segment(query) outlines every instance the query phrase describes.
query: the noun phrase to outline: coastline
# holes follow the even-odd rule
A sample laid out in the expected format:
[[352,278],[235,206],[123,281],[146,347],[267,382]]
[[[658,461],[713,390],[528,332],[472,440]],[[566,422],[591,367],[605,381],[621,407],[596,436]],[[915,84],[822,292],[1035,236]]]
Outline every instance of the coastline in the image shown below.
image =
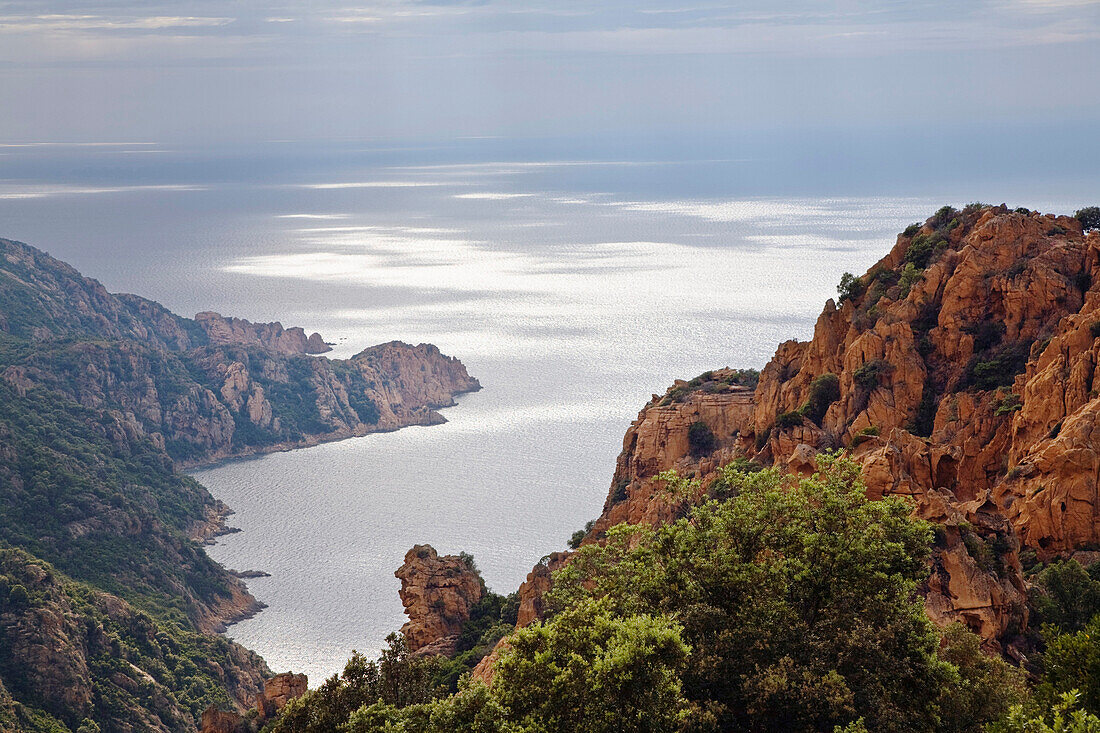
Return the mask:
[[[269,454],[299,450],[367,435],[395,432],[408,427],[442,425],[448,421],[438,410],[457,407],[459,403],[452,397],[450,404],[426,405],[422,413],[430,419],[423,421],[410,421],[402,425],[378,429],[337,431],[320,436],[311,436],[295,443],[287,442],[260,447],[252,451],[224,456],[212,461],[192,464],[177,463],[177,471],[189,475],[192,470],[207,469],[242,461],[255,460]],[[225,635],[231,626],[254,617],[268,606],[250,593],[245,580],[258,577],[272,577],[266,571],[252,568],[243,571],[225,568],[234,578],[229,599],[210,608],[210,613],[199,621],[204,631]],[[203,519],[197,521],[189,528],[188,538],[205,547],[217,544],[217,538],[243,531],[228,525],[227,518],[237,512],[219,498],[213,496],[214,502],[205,508]],[[478,392],[483,388],[479,383],[476,387],[455,392],[454,396]]]
[[407,420],[400,424],[381,427],[373,427],[362,424],[355,429],[341,429],[330,433],[310,435],[298,441],[284,441],[263,446],[245,446],[240,451],[228,452],[217,452],[208,458],[192,461],[176,461],[175,466],[179,472],[187,474],[195,470],[208,469],[238,461],[261,457],[265,455],[308,448],[328,443],[375,434],[394,432],[409,427],[442,425],[448,420],[438,411],[458,406],[453,397],[480,391],[483,387],[479,384],[471,389],[463,389],[452,393],[452,400],[449,404],[428,404],[419,409]]

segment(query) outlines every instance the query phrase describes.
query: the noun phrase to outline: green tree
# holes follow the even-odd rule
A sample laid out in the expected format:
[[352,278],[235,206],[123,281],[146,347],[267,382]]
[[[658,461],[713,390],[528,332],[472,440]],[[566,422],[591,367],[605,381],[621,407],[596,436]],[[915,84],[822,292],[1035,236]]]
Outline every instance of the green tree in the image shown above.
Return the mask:
[[849,299],[854,300],[860,296],[864,291],[865,287],[861,279],[849,271],[842,274],[837,290],[840,302]]
[[956,622],[944,630],[940,657],[958,669],[960,676],[958,684],[946,690],[941,702],[941,723],[937,730],[941,733],[979,733],[988,722],[1002,719],[1014,705],[1018,704],[1026,697],[1026,682],[1021,671],[1011,666],[998,656],[989,656],[982,651],[980,638]]
[[1075,217],[1081,224],[1084,230],[1087,231],[1094,229],[1100,229],[1100,207],[1095,206],[1091,206],[1080,209],[1075,213]]
[[[862,717],[869,731],[929,731],[938,727],[945,694],[960,683],[959,668],[937,655],[938,636],[914,590],[926,575],[931,536],[929,524],[910,518],[910,507],[900,499],[868,501],[856,463],[826,455],[814,477],[797,480],[771,469],[750,474],[724,468],[717,493],[733,499],[699,505],[687,518],[660,528],[619,526],[611,531],[606,546],[583,546],[557,577],[551,601],[554,608],[569,609],[588,597],[603,598],[617,615],[662,614],[677,618],[692,649],[683,678],[694,730],[817,731],[847,725]],[[687,495],[693,491],[672,485],[670,491]]]
[[1076,692],[1071,691],[1062,695],[1058,702],[1048,710],[1039,712],[1030,711],[1026,705],[1017,705],[1012,708],[1004,720],[991,725],[987,730],[991,733],[1100,733],[1100,718],[1078,707]]
[[1044,626],[1043,635],[1047,647],[1042,657],[1046,690],[1039,690],[1048,697],[1072,691],[1079,691],[1078,701],[1083,708],[1094,714],[1100,714],[1100,616],[1096,616],[1081,630],[1074,633],[1059,633],[1053,626]]
[[570,731],[658,733],[677,730],[684,708],[680,676],[689,652],[681,637],[681,626],[666,615],[641,614],[622,616],[612,613],[612,603],[607,599],[580,599],[545,624],[534,624],[509,637],[510,648],[500,658],[492,690],[512,722],[533,731],[566,733]]
[[352,713],[373,703],[400,708],[429,702],[440,693],[431,682],[439,662],[436,658],[414,658],[409,656],[404,636],[392,633],[387,639],[388,645],[377,662],[368,660],[356,651],[349,660],[342,674],[332,676],[319,687],[288,703],[279,718],[267,729],[275,733],[331,733],[347,722]]
[[1040,622],[1050,624],[1062,631],[1074,632],[1083,629],[1100,610],[1100,564],[1093,564],[1087,570],[1075,560],[1053,562],[1035,576],[1029,596]]

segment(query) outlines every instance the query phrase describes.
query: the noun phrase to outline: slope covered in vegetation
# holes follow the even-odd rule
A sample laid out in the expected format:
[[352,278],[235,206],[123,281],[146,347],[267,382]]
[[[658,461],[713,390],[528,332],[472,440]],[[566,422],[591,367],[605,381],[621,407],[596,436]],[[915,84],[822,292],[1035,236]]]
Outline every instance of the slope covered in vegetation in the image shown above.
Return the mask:
[[178,471],[177,466],[441,420],[434,408],[451,404],[455,393],[479,388],[460,363],[429,345],[384,344],[344,361],[309,355],[327,349],[319,337],[275,324],[256,324],[207,313],[186,320],[139,296],[110,294],[99,284],[31,246],[0,239],[0,685],[0,729],[68,731],[193,731],[203,708],[214,703],[247,710],[269,673],[261,658],[215,634],[227,623],[259,609],[240,581],[206,555],[199,543],[218,527],[224,509],[201,485]]

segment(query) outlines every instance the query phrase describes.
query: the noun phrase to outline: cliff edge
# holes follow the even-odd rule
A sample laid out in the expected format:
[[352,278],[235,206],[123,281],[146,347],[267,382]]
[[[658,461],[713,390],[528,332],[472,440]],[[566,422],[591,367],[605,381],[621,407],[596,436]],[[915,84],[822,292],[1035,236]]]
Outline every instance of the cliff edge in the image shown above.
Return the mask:
[[[595,542],[614,524],[668,522],[679,509],[660,496],[658,474],[666,468],[701,478],[704,491],[718,467],[737,460],[809,473],[819,450],[846,449],[859,461],[872,496],[909,496],[916,514],[938,525],[932,573],[922,590],[929,615],[940,624],[960,620],[984,639],[988,647],[1012,654],[1028,623],[1025,580],[1020,559],[1074,556],[1088,562],[1100,544],[1100,286],[1100,232],[1085,233],[1077,219],[1000,206],[971,205],[960,211],[947,207],[899,235],[892,251],[860,278],[845,277],[838,302],[827,301],[809,342],[785,341],[751,387],[737,370],[714,370],[653,397],[628,429],[605,507],[583,542]],[[522,601],[533,606],[541,590],[528,582],[520,591]]]

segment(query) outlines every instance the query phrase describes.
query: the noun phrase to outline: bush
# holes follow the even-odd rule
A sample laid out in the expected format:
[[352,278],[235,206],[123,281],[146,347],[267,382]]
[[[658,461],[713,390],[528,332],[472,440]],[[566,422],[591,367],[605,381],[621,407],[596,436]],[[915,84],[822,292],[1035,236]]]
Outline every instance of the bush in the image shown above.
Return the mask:
[[900,289],[899,290],[899,296],[903,298],[907,297],[913,285],[923,277],[924,271],[912,262],[907,262],[899,278]]
[[1100,229],[1100,207],[1094,206],[1090,206],[1077,211],[1074,216],[1080,223],[1085,231]]
[[1056,703],[1041,710],[1035,710],[1032,705],[1018,704],[1011,707],[1006,717],[986,729],[990,733],[1100,733],[1100,718],[1078,707],[1078,694],[1075,690],[1063,694]]
[[718,445],[718,440],[709,426],[704,421],[697,421],[690,426],[688,432],[688,439],[691,456],[699,457],[705,455],[713,451]]
[[576,531],[571,536],[568,545],[570,549],[576,549],[580,546],[584,539],[592,529],[594,527],[596,520],[590,520],[585,524],[584,528]]
[[800,411],[804,415],[819,426],[827,411],[829,406],[840,398],[840,385],[838,375],[831,373],[825,373],[814,379],[810,386],[810,394],[806,403]]
[[1011,414],[1022,409],[1022,405],[1020,396],[1012,392],[1006,393],[999,390],[994,397],[992,404],[994,416],[1001,416]]
[[871,390],[881,385],[882,380],[893,368],[890,363],[882,359],[877,359],[866,362],[853,372],[853,379],[856,385],[864,389]]
[[976,638],[954,629],[941,657],[939,636],[914,591],[928,573],[931,526],[910,517],[910,506],[901,499],[868,500],[855,462],[825,455],[815,477],[796,480],[773,468],[749,474],[723,468],[717,481],[730,500],[700,505],[686,518],[662,527],[621,526],[610,532],[606,546],[587,545],[556,576],[550,599],[551,608],[569,608],[589,597],[609,602],[615,617],[673,616],[683,624],[682,639],[691,647],[682,681],[693,730],[743,730],[763,733],[825,731],[863,719],[866,731],[968,731],[1002,713],[1007,674],[1001,663],[981,656]]
[[958,210],[949,205],[945,205],[938,210],[930,219],[928,223],[937,231],[946,229],[951,227],[951,222],[957,222]]
[[905,261],[912,264],[917,270],[922,270],[928,265],[934,255],[946,247],[947,243],[941,234],[931,235],[925,235],[921,234],[914,238],[906,252]]
[[846,272],[842,274],[837,290],[840,302],[847,300],[855,300],[864,292],[865,288],[864,284],[860,278],[850,272]]
[[1043,638],[1047,646],[1042,658],[1045,686],[1056,693],[1080,692],[1079,702],[1084,709],[1093,714],[1100,714],[1100,616],[1095,616],[1081,630],[1073,633],[1061,632],[1050,626],[1044,628]]
[[1093,564],[1087,570],[1075,560],[1056,560],[1033,576],[1029,597],[1039,623],[1052,625],[1062,632],[1077,632],[1084,628],[1093,617],[1100,613],[1100,564]]
[[779,414],[776,419],[775,426],[778,430],[783,430],[795,427],[801,425],[804,419],[802,414],[796,410]]
[[1093,338],[1100,338],[1100,321],[1095,321],[1090,324],[1090,332]]

